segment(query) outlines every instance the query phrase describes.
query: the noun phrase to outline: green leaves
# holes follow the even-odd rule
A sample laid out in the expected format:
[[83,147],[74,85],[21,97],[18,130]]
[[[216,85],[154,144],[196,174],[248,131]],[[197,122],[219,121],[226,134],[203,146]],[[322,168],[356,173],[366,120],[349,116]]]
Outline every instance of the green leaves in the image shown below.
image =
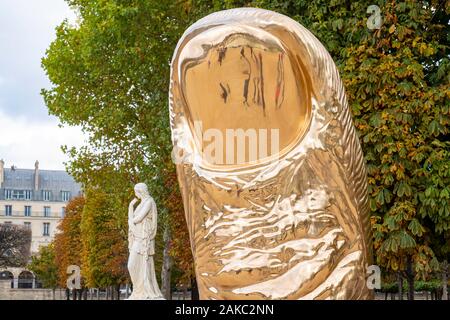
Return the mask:
[[380,206],[385,205],[383,204],[388,204],[390,203],[392,198],[392,194],[390,190],[386,188],[385,189],[381,189],[375,197],[376,203]]
[[[444,35],[434,33],[430,30],[448,30],[448,14],[442,8],[411,2],[386,3],[381,7],[385,24],[377,37],[375,32],[372,38],[361,38],[347,46],[346,58],[343,76],[351,104],[357,105],[356,122],[361,135],[369,169],[370,193],[370,208],[381,219],[374,225],[377,260],[388,268],[401,269],[405,267],[406,257],[412,256],[419,272],[428,272],[429,266],[446,241],[444,235],[449,232],[450,221],[447,214],[450,203],[449,177],[450,149],[448,138],[449,82],[441,70],[447,70],[448,43]],[[371,87],[375,77],[377,86]],[[439,18],[431,20],[432,15]],[[441,13],[435,13],[438,8]]]
[[412,249],[416,246],[416,242],[405,230],[402,230],[391,233],[388,237],[383,243],[381,247],[381,250],[387,253],[391,252],[392,253],[397,253],[401,250]]
[[442,189],[439,196],[442,199],[450,199],[450,188],[448,187],[446,187]]
[[394,190],[395,191],[398,197],[403,197],[405,196],[410,197],[412,194],[412,190],[409,184],[403,181],[402,180]]
[[369,123],[372,127],[376,127],[375,128],[380,126],[384,123],[381,117],[381,113],[377,112],[377,113],[372,114],[370,118]]
[[429,133],[434,136],[438,136],[442,131],[441,127],[438,121],[434,120],[432,120],[429,125],[428,128]]
[[425,231],[424,227],[422,226],[416,218],[412,219],[408,226],[408,228],[412,233],[413,235],[418,236],[420,237]]

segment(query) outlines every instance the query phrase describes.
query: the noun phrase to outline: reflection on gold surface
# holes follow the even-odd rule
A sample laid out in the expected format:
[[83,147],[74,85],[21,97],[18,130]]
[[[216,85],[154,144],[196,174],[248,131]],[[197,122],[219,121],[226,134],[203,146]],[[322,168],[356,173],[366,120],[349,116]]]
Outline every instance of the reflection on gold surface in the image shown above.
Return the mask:
[[[184,82],[182,88],[189,110],[191,123],[198,121],[202,121],[202,132],[212,128],[220,130],[224,138],[228,128],[256,129],[279,130],[279,147],[283,149],[293,142],[305,130],[308,123],[311,105],[307,90],[309,89],[299,70],[294,68],[282,47],[274,45],[266,46],[242,30],[237,34],[231,29],[225,26],[206,31],[202,38],[219,34],[224,35],[223,41],[206,52],[205,57],[187,62],[185,68],[180,69],[186,73],[181,75]],[[184,59],[188,59],[189,53],[199,51],[203,43],[193,41],[185,47],[181,53]],[[203,151],[209,142],[198,137],[196,142]],[[237,142],[234,146],[232,163],[237,163]],[[266,155],[270,157],[271,135],[267,134],[269,149]],[[221,153],[225,156],[227,151],[225,142]],[[247,151],[245,158],[247,163],[251,161]],[[207,84],[207,91],[203,84]],[[257,47],[251,44],[258,43]],[[227,163],[224,158],[223,164]]]
[[[311,33],[290,18],[268,11],[256,9],[233,9],[212,14],[200,20],[188,29],[178,43],[172,60],[170,110],[173,146],[191,156],[177,166],[193,253],[199,290],[202,299],[368,299],[371,295],[365,284],[365,268],[370,262],[370,240],[367,201],[366,175],[361,150],[351,119],[342,84],[333,61],[321,44]],[[225,137],[230,129],[254,130],[259,136],[256,157],[247,143],[227,145]],[[204,156],[211,148],[211,139],[205,139],[211,132],[224,143],[213,154],[223,156],[225,161],[214,161]],[[266,138],[267,145],[279,144],[270,152],[260,152],[262,138]],[[242,146],[245,154],[244,161],[237,159]],[[277,131],[278,135],[260,135],[264,132]]]

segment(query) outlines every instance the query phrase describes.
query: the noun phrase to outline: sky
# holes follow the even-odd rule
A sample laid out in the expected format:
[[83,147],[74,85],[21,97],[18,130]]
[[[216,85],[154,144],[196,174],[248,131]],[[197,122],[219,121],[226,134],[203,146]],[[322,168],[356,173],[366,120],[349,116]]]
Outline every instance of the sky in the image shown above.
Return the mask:
[[4,159],[6,168],[14,165],[19,168],[34,168],[34,162],[39,159],[41,169],[64,169],[63,162],[69,160],[61,150],[61,145],[74,146],[83,145],[84,137],[79,127],[68,127],[60,128],[58,118],[50,116],[40,93],[42,88],[50,88],[51,84],[41,66],[41,59],[49,45],[55,38],[55,28],[66,18],[73,23],[77,18],[64,0],[0,0],[0,159]]

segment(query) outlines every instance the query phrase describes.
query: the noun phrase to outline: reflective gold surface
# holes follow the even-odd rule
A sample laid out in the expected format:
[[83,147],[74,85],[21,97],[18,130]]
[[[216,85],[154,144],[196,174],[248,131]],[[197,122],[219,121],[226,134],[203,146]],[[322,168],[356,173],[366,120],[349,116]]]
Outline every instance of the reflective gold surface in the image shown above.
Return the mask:
[[[187,156],[177,167],[194,258],[197,280],[201,299],[369,299],[372,293],[366,288],[365,269],[371,261],[366,176],[361,149],[351,119],[343,87],[336,68],[327,51],[309,31],[288,17],[265,10],[247,8],[218,12],[201,19],[187,30],[180,40],[173,56],[171,73],[170,108],[173,146]],[[277,139],[279,147],[272,152],[254,154],[247,147],[243,161],[238,160],[239,145],[226,146],[213,154],[234,154],[226,161],[216,162],[204,156],[212,141],[204,138],[212,131],[226,136],[227,129],[260,130],[278,130],[278,135],[267,135],[268,146]]]

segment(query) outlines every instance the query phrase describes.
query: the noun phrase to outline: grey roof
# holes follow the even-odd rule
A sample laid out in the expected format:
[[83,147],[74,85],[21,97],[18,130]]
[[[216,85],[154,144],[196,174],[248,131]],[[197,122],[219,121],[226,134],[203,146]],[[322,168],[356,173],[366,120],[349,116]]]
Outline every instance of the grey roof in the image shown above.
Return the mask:
[[61,191],[70,191],[70,198],[79,195],[81,191],[81,186],[77,183],[74,180],[67,172],[58,170],[43,170],[39,169],[39,179],[38,190],[35,190],[35,169],[20,169],[4,168],[4,181],[0,188],[0,200],[6,199],[4,190],[8,189],[15,190],[33,190],[33,200],[42,200],[42,190],[51,191],[51,201],[62,201]]

